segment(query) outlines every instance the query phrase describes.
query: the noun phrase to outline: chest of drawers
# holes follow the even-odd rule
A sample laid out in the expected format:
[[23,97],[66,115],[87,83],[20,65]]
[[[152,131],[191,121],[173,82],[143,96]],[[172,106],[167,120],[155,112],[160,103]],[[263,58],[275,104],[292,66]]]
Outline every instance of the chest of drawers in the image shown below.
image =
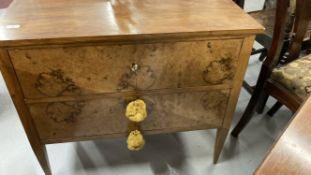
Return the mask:
[[[0,31],[0,42],[1,70],[31,145],[45,173],[51,174],[45,148],[45,144],[94,139],[108,137],[126,137],[133,129],[141,131],[142,135],[217,128],[217,135],[215,145],[214,161],[217,161],[229,129],[251,50],[255,34],[264,29],[229,0],[197,0],[193,1],[181,0],[162,1],[144,0],[123,0],[119,1],[101,0],[88,1],[78,0],[48,0],[44,1],[34,0],[16,0],[3,14]],[[127,105],[138,98],[146,104],[147,119],[138,123],[129,121],[125,116]]]

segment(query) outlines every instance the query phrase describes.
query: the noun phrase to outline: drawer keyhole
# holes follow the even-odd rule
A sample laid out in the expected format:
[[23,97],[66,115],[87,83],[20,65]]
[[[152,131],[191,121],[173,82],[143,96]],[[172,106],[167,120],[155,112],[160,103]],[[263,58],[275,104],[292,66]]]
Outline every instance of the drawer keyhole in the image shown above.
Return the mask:
[[134,72],[136,72],[139,68],[138,64],[134,63],[133,63],[131,67],[131,70]]

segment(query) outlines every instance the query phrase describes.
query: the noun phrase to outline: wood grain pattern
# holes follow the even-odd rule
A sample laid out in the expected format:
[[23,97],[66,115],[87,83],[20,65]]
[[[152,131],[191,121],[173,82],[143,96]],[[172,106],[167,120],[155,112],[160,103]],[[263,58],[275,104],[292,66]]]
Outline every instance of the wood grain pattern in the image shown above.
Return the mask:
[[[194,34],[202,36],[205,35],[211,36],[228,35],[254,34],[263,31],[263,27],[245,13],[237,6],[232,2],[228,0],[214,0],[206,2],[205,0],[172,0],[168,1],[162,0],[158,1],[150,0],[92,0],[92,3],[84,0],[47,0],[43,1],[39,0],[15,0],[7,10],[5,10],[0,23],[1,28],[0,43],[2,46],[32,44],[40,44],[86,42],[109,40],[144,40],[149,37],[156,38],[166,38],[174,36],[183,37]],[[17,25],[15,29],[7,26],[9,25]]]
[[235,75],[240,49],[242,43],[242,39],[230,39],[224,40],[193,41],[127,45],[114,45],[67,47],[42,49],[14,49],[9,51],[14,66],[26,98],[33,98],[81,95],[131,91],[138,90],[147,90],[190,87],[211,85],[230,84]]
[[231,133],[232,136],[237,137],[241,131],[246,125],[250,120],[256,109],[263,96],[265,96],[263,89],[264,89],[265,82],[270,75],[273,69],[279,62],[280,55],[282,51],[283,41],[284,43],[284,37],[286,33],[285,30],[287,26],[287,22],[288,16],[287,14],[289,6],[289,0],[282,1],[278,1],[276,13],[276,19],[278,19],[275,25],[273,34],[274,34],[271,47],[268,53],[268,55],[263,64],[260,70],[259,76],[253,93],[249,102],[240,120],[236,126]]
[[310,147],[311,141],[310,131],[311,120],[310,116],[311,110],[311,98],[307,98],[309,99],[304,103],[282,135],[275,144],[263,162],[258,168],[255,175],[271,175],[269,174],[278,175],[309,175],[311,171],[310,160],[311,151]]
[[117,92],[111,93],[97,94],[78,96],[70,96],[50,97],[41,98],[29,99],[25,99],[25,103],[29,104],[42,103],[56,102],[77,101],[81,101],[86,100],[97,99],[105,97],[117,97],[122,96],[126,98],[129,98],[135,96],[135,97],[148,95],[159,94],[183,93],[187,92],[208,91],[220,90],[227,89],[231,89],[232,87],[231,85],[221,84],[223,85],[203,86],[194,87],[180,88],[165,89],[149,90],[148,91],[144,90],[145,91],[138,90],[126,92]]
[[203,127],[209,128],[221,125],[227,105],[227,100],[229,96],[229,90],[216,90],[214,91],[202,92],[158,94],[128,97],[109,97],[93,100],[59,102],[47,103],[29,104],[30,111],[40,135],[40,138],[44,140],[73,138],[101,136],[113,134],[125,135],[128,131],[129,127],[129,123],[125,115],[125,106],[131,101],[138,98],[142,99],[146,102],[148,111],[148,116],[144,122],[140,125],[143,132],[147,131],[178,128],[181,132],[183,128],[192,127]]
[[255,34],[263,31],[263,27],[244,12],[230,0],[158,0],[94,0],[90,1],[80,0],[14,0],[10,7],[4,11],[0,18],[0,26],[1,68],[4,73],[4,77],[31,144],[46,175],[51,175],[44,144],[84,140],[116,136],[125,136],[132,126],[124,116],[125,106],[129,101],[139,98],[146,100],[149,114],[148,118],[140,125],[143,134],[155,134],[202,129],[217,128],[217,133],[214,156],[214,162],[217,161],[227,135],[249,56]]

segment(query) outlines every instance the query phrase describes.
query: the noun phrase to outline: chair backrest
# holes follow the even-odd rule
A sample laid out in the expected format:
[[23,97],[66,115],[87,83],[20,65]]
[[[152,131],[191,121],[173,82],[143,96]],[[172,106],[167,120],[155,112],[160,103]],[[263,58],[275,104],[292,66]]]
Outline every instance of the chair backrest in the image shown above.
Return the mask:
[[269,77],[272,70],[278,63],[279,61],[280,55],[282,51],[284,40],[286,33],[287,26],[289,19],[290,15],[289,17],[290,0],[279,0],[277,1],[276,12],[275,22],[274,29],[271,46],[269,49],[267,57],[263,63],[262,67],[265,71],[266,77]]
[[265,0],[264,5],[264,9],[271,9],[276,8],[276,4],[277,0]]
[[[267,75],[268,77],[272,70],[279,62],[280,55],[284,42],[284,38],[286,34],[286,27],[289,19],[289,15],[288,11],[290,11],[290,0],[278,0],[277,3],[276,14],[276,18],[275,25],[272,44],[271,48],[269,50],[268,55],[266,59],[263,64],[263,67],[265,67],[269,70]],[[291,61],[298,58],[300,53],[303,40],[308,28],[308,25],[311,19],[311,15],[310,11],[311,7],[311,0],[298,0],[294,3],[296,3],[295,13],[295,17],[293,27],[292,37],[290,43],[286,60]]]
[[295,19],[293,31],[293,36],[289,49],[289,53],[288,62],[292,61],[298,58],[300,54],[302,46],[302,44],[305,38],[305,36],[308,30],[310,22],[311,22],[311,11],[310,13],[311,7],[311,0],[297,0],[296,5],[297,6],[295,12]]

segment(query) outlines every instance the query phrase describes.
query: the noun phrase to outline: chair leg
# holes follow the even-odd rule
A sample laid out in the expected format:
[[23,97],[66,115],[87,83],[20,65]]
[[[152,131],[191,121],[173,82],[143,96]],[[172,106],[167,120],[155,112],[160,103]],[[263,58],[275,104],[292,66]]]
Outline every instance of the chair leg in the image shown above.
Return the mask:
[[273,106],[267,113],[270,117],[274,117],[272,116],[281,108],[283,104],[278,101],[273,105]]
[[267,50],[264,50],[260,55],[259,59],[261,62],[266,58],[267,54]]
[[258,101],[262,93],[261,87],[256,87],[254,92],[240,120],[231,133],[232,136],[234,137],[238,137],[239,134],[244,128],[248,123],[253,115],[255,111],[255,109],[258,103]]
[[256,111],[258,114],[262,114],[265,106],[269,97],[269,95],[265,93],[259,98],[258,105]]
[[244,1],[246,0],[232,0],[243,9],[244,7]]
[[250,94],[252,94],[254,90],[254,86],[249,85],[244,79],[243,83],[242,87],[243,85],[243,89],[244,87],[246,91]]

